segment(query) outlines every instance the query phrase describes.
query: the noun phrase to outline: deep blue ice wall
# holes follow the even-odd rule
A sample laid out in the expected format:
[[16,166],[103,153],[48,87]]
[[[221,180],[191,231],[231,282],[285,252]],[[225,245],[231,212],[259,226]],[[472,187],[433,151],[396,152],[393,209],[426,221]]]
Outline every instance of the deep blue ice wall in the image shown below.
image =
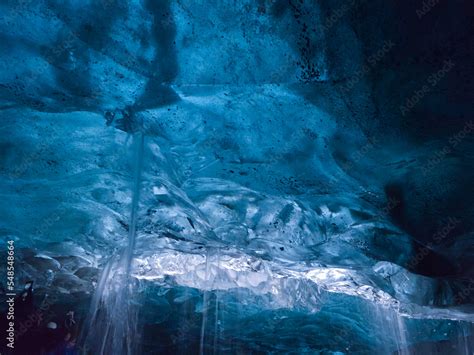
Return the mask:
[[[143,316],[145,343],[149,349],[188,349],[186,344],[201,344],[201,330],[206,328],[205,345],[212,348],[214,342],[235,340],[243,350],[286,352],[292,348],[314,351],[389,351],[412,344],[437,341],[464,342],[470,332],[453,320],[472,318],[473,237],[472,72],[472,17],[464,1],[427,5],[422,2],[367,1],[103,1],[3,1],[0,25],[1,171],[4,190],[0,207],[2,237],[18,240],[19,282],[34,278],[39,295],[52,291],[60,295],[61,304],[81,304],[85,310],[100,272],[110,256],[125,246],[129,217],[132,158],[129,133],[145,132],[145,157],[134,275],[143,283],[140,293],[154,316]],[[399,308],[401,315],[423,319],[406,321],[395,312],[379,308],[380,303]],[[176,339],[183,324],[191,335]],[[374,338],[373,333],[387,322],[391,325]],[[266,333],[252,326],[261,319]],[[186,327],[186,318],[197,320]],[[180,312],[178,321],[169,315]]]
[[[421,175],[410,169],[403,175],[394,179],[388,186],[389,194],[400,195],[404,202],[394,217],[401,226],[416,238],[426,243],[433,242],[441,219],[450,216],[459,218],[460,222],[450,235],[452,244],[455,238],[463,239],[472,233],[474,219],[472,205],[473,188],[472,179],[472,134],[472,98],[474,91],[473,84],[472,11],[465,1],[431,4],[416,2],[373,2],[362,4],[350,18],[350,23],[360,42],[362,51],[369,65],[387,40],[393,41],[395,47],[369,70],[370,92],[376,109],[376,121],[384,132],[410,141],[419,146],[430,146],[431,154],[425,158],[418,158],[422,167]],[[419,266],[421,273],[452,274],[466,268],[472,269],[470,253],[464,246],[458,256],[449,260],[434,256],[432,260]],[[459,257],[463,260],[462,267],[453,260]],[[422,92],[426,86],[426,93],[418,96],[417,92]],[[366,128],[370,131],[371,124]]]

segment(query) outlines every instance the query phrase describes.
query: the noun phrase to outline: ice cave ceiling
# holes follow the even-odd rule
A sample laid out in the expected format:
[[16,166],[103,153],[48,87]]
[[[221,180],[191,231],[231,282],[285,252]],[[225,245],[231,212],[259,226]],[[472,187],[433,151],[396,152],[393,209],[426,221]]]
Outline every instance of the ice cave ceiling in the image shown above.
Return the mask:
[[[1,5],[0,143],[1,195],[1,241],[16,240],[17,284],[33,279],[37,295],[56,294],[59,308],[75,304],[86,318],[91,298],[110,259],[128,247],[131,227],[136,231],[131,271],[136,283],[135,302],[140,305],[141,353],[211,353],[212,349],[232,353],[357,354],[402,352],[409,348],[457,346],[454,351],[473,351],[474,256],[473,109],[472,17],[463,1],[441,2],[420,18],[422,2],[321,0],[63,1],[3,1]],[[130,210],[139,187],[136,225],[131,223]],[[420,99],[417,93],[424,85],[430,88]],[[132,185],[138,169],[139,185]]]

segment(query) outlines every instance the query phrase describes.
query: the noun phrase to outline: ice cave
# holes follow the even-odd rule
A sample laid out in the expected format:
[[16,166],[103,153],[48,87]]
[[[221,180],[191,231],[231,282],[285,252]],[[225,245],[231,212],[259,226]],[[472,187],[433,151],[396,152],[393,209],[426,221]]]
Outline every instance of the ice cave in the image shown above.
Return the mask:
[[0,186],[1,354],[49,355],[222,354],[318,354],[322,355],[403,354],[473,355],[474,351],[474,23],[469,1],[385,0],[1,0],[0,5]]

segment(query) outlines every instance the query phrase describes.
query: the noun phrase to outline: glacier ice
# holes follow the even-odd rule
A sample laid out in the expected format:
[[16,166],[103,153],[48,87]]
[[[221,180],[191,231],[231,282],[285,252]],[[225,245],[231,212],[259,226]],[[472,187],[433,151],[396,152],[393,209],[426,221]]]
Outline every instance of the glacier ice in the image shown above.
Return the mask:
[[[455,155],[440,169],[420,178],[419,172],[434,150],[444,147],[437,139],[425,145],[395,132],[385,120],[389,98],[370,96],[378,78],[361,77],[350,94],[338,85],[362,68],[368,39],[360,38],[344,13],[336,25],[323,19],[342,2],[282,1],[154,1],[132,2],[110,0],[91,3],[47,1],[28,4],[9,2],[0,5],[6,15],[0,26],[7,52],[1,60],[1,162],[2,195],[0,228],[2,242],[16,241],[17,285],[33,279],[38,300],[55,296],[57,309],[74,307],[84,324],[79,345],[91,353],[379,354],[442,353],[470,354],[473,350],[474,292],[472,273],[472,206],[466,201],[451,209],[453,216],[428,208],[440,196],[449,195],[448,201],[463,201],[458,190],[471,175],[455,174],[463,157]],[[462,210],[462,223],[435,245],[428,238]],[[444,180],[452,180],[445,189],[424,200],[418,197]],[[388,102],[379,112],[376,100]],[[143,152],[135,147],[142,138]]]

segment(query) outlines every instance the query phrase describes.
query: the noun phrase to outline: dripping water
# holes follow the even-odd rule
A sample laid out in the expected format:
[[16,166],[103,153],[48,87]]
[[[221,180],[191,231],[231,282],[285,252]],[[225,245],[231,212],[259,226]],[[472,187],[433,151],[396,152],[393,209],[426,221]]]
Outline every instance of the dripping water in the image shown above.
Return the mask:
[[385,305],[375,304],[371,304],[369,310],[369,315],[373,320],[373,333],[378,341],[379,343],[377,347],[380,349],[381,353],[388,354],[410,355],[408,333],[404,318],[393,308]]
[[[215,321],[214,328],[214,342],[213,346],[214,354],[218,354],[218,349],[219,329],[219,293],[217,289],[216,288],[215,295],[215,316],[214,323]],[[221,268],[220,267],[220,251],[221,250],[217,249],[217,269]],[[217,278],[218,277],[214,278],[215,283]]]
[[99,280],[92,302],[81,340],[83,354],[101,354],[127,355],[136,353],[137,335],[137,307],[132,303],[133,291],[133,281],[130,275],[131,264],[135,245],[138,209],[140,194],[141,176],[143,165],[144,135],[140,132],[133,135],[134,160],[132,198],[127,246],[119,257],[112,257],[106,265]]
[[[210,291],[207,289],[207,284],[206,286],[204,291],[203,300],[203,310],[201,329],[199,354],[202,355],[204,354],[205,342],[205,329],[206,331],[208,313],[209,293]],[[209,269],[210,265],[209,261],[210,257],[210,254],[209,249],[206,254],[206,259],[205,280],[206,284],[210,283],[209,282]]]
[[[216,287],[219,280],[219,272],[215,269],[219,270],[220,264],[220,248],[215,249],[208,249],[206,254],[203,298],[202,305],[202,317],[200,333],[199,354],[212,353],[217,355],[219,348],[220,329],[221,329],[219,314],[219,292]],[[209,347],[209,351],[205,350]]]
[[457,338],[453,347],[459,354],[466,355],[470,355],[474,354],[474,323],[466,324],[460,323],[457,328]]

